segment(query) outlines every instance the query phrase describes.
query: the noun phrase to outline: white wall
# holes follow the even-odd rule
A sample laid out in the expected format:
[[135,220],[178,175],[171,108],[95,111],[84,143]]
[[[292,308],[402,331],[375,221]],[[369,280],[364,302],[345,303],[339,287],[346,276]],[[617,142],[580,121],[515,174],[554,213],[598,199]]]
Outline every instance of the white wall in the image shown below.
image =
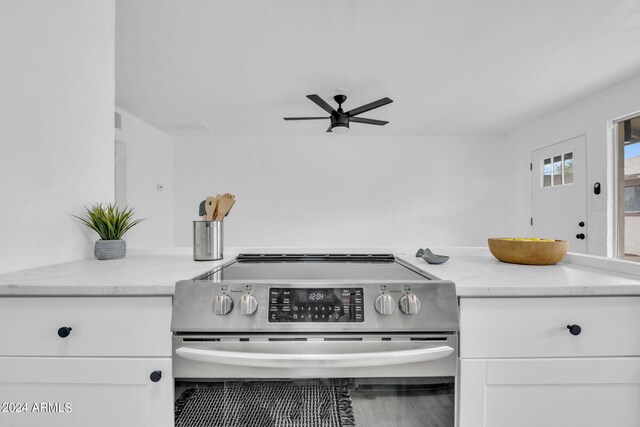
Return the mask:
[[0,2],[0,51],[2,55],[0,86],[0,199],[0,273],[92,256],[92,237],[68,214],[81,213],[84,205],[113,199],[113,174],[114,30],[114,0],[32,0]]
[[[506,171],[509,176],[505,209],[509,214],[505,216],[505,225],[506,235],[524,235],[530,232],[531,201],[529,163],[532,149],[552,144],[582,134],[587,134],[587,185],[589,190],[587,219],[588,253],[594,255],[611,256],[614,250],[612,236],[607,236],[607,230],[612,227],[613,215],[613,207],[612,200],[615,189],[613,181],[612,160],[612,147],[609,141],[608,121],[640,110],[640,76],[583,100],[561,110],[516,129],[506,136]],[[604,188],[598,197],[591,190],[595,182],[600,182]]]
[[317,137],[184,137],[174,138],[174,218],[175,246],[192,245],[192,220],[196,219],[198,204],[208,195],[230,192],[237,196],[237,202],[225,224],[225,246],[318,247],[478,246],[487,244],[485,238],[502,234],[502,171],[496,164],[496,156],[503,141],[498,137],[360,137],[323,134]]
[[[171,246],[173,241],[173,156],[172,137],[123,110],[116,108],[122,117],[122,130],[116,130],[116,140],[125,144],[126,148],[126,201],[129,207],[134,208],[137,217],[146,218],[143,222],[131,229],[125,236],[128,247],[154,247]],[[159,191],[157,185],[163,185],[163,190]]]

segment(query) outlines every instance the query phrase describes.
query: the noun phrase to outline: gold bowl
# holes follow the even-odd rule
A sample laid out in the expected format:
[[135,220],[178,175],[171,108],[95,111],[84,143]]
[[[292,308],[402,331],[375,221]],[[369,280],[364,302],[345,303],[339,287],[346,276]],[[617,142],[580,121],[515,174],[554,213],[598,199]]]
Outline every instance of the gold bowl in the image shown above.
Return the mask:
[[490,252],[499,260],[507,263],[533,265],[552,265],[561,261],[565,256],[569,247],[569,243],[564,240],[543,239],[533,240],[515,240],[512,238],[488,238],[488,244]]

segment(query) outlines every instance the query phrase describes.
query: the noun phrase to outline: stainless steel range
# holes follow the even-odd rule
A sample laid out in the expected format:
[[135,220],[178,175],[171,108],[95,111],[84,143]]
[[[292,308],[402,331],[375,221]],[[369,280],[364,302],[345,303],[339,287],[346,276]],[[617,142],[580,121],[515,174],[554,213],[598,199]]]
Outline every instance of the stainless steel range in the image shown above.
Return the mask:
[[[371,426],[453,426],[455,410],[454,395],[458,355],[458,308],[454,284],[416,269],[391,255],[329,254],[279,255],[247,254],[197,279],[177,282],[172,321],[176,391],[176,426],[212,425]],[[268,420],[261,424],[251,424],[257,420]]]

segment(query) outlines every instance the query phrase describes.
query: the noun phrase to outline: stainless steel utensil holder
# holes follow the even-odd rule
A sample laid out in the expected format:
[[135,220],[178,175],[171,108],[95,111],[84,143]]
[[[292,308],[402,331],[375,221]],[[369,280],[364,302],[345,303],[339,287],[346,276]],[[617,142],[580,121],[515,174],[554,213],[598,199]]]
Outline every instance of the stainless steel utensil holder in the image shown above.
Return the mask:
[[193,221],[193,256],[195,261],[204,261],[219,260],[223,258],[223,221]]

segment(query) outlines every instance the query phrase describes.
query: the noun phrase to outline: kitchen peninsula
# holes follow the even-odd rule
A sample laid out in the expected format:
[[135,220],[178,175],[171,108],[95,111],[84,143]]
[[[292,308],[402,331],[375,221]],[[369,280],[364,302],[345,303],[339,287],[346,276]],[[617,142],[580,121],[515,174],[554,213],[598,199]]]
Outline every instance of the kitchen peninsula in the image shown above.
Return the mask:
[[[565,261],[555,266],[542,267],[505,264],[494,259],[485,248],[437,249],[451,256],[449,263],[432,266],[413,256],[413,249],[393,249],[395,256],[437,277],[455,281],[460,304],[460,345],[459,426],[475,426],[484,418],[486,426],[529,425],[574,425],[599,425],[602,417],[615,418],[617,427],[638,424],[636,406],[626,404],[638,397],[640,378],[630,373],[640,372],[640,339],[634,328],[640,321],[640,273],[636,264],[570,253]],[[31,417],[53,417],[48,425],[92,425],[130,424],[156,426],[173,426],[173,388],[171,371],[171,304],[175,282],[198,276],[233,259],[238,252],[256,252],[255,248],[229,249],[224,261],[194,262],[188,248],[133,250],[125,259],[105,262],[90,259],[0,275],[0,317],[3,346],[0,358],[0,395],[3,400],[50,401],[53,394],[73,406],[70,413],[42,414],[4,413],[14,426],[33,425]],[[577,398],[608,403],[615,411],[602,415],[598,405],[573,405]],[[353,252],[390,252],[359,249]]]

